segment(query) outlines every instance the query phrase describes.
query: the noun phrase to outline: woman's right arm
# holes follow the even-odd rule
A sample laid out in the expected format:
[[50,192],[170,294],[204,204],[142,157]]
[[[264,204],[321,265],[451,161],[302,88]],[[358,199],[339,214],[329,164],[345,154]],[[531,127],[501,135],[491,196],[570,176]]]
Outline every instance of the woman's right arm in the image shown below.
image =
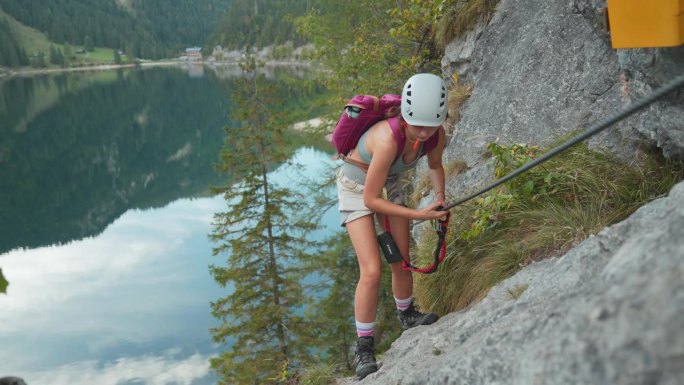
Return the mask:
[[372,154],[371,160],[366,177],[366,182],[364,186],[364,204],[372,211],[390,216],[398,216],[413,220],[425,220],[442,218],[447,214],[443,211],[436,211],[436,208],[440,206],[439,201],[419,210],[411,209],[407,207],[393,203],[382,198],[382,191],[384,187],[390,167],[394,161],[397,150],[396,142],[388,124],[386,128],[373,133],[372,141],[366,141],[367,148]]

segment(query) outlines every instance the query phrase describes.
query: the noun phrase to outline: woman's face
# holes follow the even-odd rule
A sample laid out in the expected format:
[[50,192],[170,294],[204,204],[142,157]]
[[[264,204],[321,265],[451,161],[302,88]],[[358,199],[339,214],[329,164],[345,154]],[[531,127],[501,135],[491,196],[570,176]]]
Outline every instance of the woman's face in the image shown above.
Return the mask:
[[407,129],[410,130],[411,136],[415,137],[418,141],[425,141],[429,139],[433,135],[437,132],[439,126],[415,126],[407,123]]

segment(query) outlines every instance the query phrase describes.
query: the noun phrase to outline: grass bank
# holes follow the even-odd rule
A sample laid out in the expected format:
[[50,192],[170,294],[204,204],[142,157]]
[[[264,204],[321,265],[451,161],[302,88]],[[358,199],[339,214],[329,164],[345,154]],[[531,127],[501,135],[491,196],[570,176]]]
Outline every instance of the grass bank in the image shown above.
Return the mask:
[[[666,161],[653,154],[642,154],[636,166],[631,166],[608,154],[589,149],[583,142],[558,156],[480,197],[454,208],[448,236],[447,256],[437,272],[431,275],[415,275],[415,293],[422,307],[443,314],[460,310],[483,298],[494,285],[511,276],[523,267],[534,261],[562,254],[589,236],[597,233],[607,226],[625,219],[638,208],[652,200],[667,194],[676,183],[684,178],[682,163]],[[502,177],[547,151],[538,147],[525,145],[504,146],[489,144],[496,177]],[[430,231],[424,236],[425,241],[414,252],[423,263],[430,263],[436,236]],[[518,296],[523,293],[510,293]]]

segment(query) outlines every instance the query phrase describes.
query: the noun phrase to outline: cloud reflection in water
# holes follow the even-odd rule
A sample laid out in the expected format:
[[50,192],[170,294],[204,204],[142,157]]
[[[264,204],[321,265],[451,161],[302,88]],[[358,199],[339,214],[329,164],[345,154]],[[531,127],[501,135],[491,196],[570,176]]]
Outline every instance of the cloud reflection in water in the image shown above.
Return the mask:
[[[119,385],[130,384],[157,384],[202,385],[217,382],[208,365],[208,358],[218,353],[207,330],[218,322],[210,315],[209,303],[227,294],[214,281],[208,270],[209,264],[221,264],[225,258],[211,256],[211,244],[208,238],[214,213],[226,210],[226,203],[219,197],[176,201],[160,209],[128,211],[97,236],[61,245],[28,250],[15,250],[0,256],[0,265],[10,284],[7,295],[0,295],[0,376],[12,375],[24,378],[28,384],[72,385],[77,384]],[[329,155],[310,149],[300,149],[293,159],[300,165],[274,171],[274,179],[289,186],[301,181],[301,175],[312,176],[330,171]],[[329,210],[322,219],[330,227],[337,227],[337,210]],[[323,230],[312,235],[320,238],[330,230]]]
[[146,384],[178,383],[189,384],[208,373],[208,357],[214,353],[208,330],[215,323],[209,312],[209,302],[220,296],[221,292],[209,274],[207,266],[213,262],[207,237],[213,213],[223,208],[224,203],[219,197],[177,201],[161,209],[127,212],[98,236],[63,245],[9,252],[0,258],[3,271],[10,282],[7,295],[0,296],[0,358],[2,375],[20,375],[30,384],[48,383],[52,385],[89,383],[114,384],[139,378]]

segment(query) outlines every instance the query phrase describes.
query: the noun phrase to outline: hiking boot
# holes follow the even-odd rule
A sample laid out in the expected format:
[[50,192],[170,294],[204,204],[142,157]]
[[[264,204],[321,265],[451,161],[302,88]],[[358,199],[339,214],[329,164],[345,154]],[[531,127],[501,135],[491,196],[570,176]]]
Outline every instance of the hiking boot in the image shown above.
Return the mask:
[[368,375],[378,370],[374,353],[374,339],[371,335],[370,337],[359,337],[357,340],[354,362],[355,372],[359,380],[363,379]]
[[436,313],[423,313],[417,310],[417,306],[412,302],[408,308],[405,311],[397,310],[397,317],[401,324],[404,330],[417,326],[422,325],[429,325],[437,321],[439,317]]

